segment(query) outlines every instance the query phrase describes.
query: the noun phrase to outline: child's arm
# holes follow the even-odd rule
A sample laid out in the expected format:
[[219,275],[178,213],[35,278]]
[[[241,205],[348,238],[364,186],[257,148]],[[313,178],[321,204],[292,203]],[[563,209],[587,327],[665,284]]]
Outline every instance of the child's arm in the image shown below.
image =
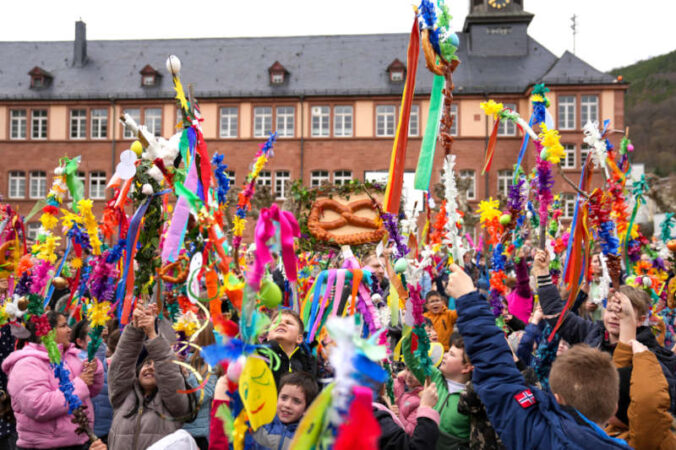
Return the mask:
[[[557,332],[561,338],[565,340],[571,345],[583,342],[586,337],[594,326],[594,322],[589,320],[584,319],[568,311]],[[551,278],[547,281],[538,280],[538,294],[543,311],[545,315],[549,315],[561,313],[563,306],[563,302],[560,297],[558,290],[551,282]],[[554,325],[558,321],[558,316],[550,320],[550,324]]]
[[121,406],[129,392],[133,389],[133,385],[135,378],[135,369],[138,357],[141,352],[145,335],[144,331],[129,323],[124,329],[121,335],[118,345],[109,365],[108,382],[109,399],[113,408],[117,408]]
[[530,366],[533,354],[533,344],[539,339],[540,333],[539,325],[536,323],[529,323],[526,327],[516,352],[516,355],[525,365]]
[[524,436],[528,436],[532,443],[538,443],[542,433],[550,427],[535,405],[537,401],[515,365],[503,333],[495,324],[495,319],[490,311],[488,302],[483,299],[473,287],[471,279],[461,272],[460,268],[454,265],[451,269],[453,271],[449,285],[454,292],[449,293],[455,297],[459,316],[458,327],[464,339],[466,353],[474,367],[473,380],[475,388],[486,408],[490,421],[507,448],[518,448],[523,442]]

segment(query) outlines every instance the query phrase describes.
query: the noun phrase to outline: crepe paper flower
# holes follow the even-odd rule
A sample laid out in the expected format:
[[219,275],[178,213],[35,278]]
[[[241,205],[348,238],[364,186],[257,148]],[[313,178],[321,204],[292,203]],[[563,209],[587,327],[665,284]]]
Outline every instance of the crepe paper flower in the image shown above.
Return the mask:
[[76,257],[71,260],[71,268],[75,270],[82,268],[83,264],[82,259],[78,257]]
[[494,119],[497,119],[499,114],[501,113],[504,108],[503,103],[497,103],[492,99],[486,102],[482,102],[479,107],[484,110],[485,114],[489,116],[493,116]]
[[597,123],[588,122],[583,127],[583,131],[585,135],[584,141],[592,150],[590,154],[593,163],[596,168],[602,168],[607,170],[606,158],[607,156],[607,143],[602,137]]
[[674,219],[675,213],[671,212],[666,213],[664,219],[660,225],[660,237],[661,241],[665,243],[671,239],[672,233],[672,229],[676,223]]
[[227,204],[227,194],[230,189],[230,179],[228,176],[226,171],[228,167],[227,165],[223,163],[224,155],[216,153],[212,159],[212,165],[215,166],[214,170],[214,174],[218,184],[217,191],[217,198],[220,205],[223,206]]
[[540,157],[547,160],[553,164],[559,164],[560,160],[566,155],[563,147],[560,143],[560,136],[558,131],[554,129],[549,130],[543,122],[540,126],[542,131],[539,136],[541,143],[544,148],[544,154]]
[[393,214],[387,213],[383,213],[382,216],[383,224],[388,233],[389,237],[388,242],[394,243],[397,258],[404,258],[408,254],[409,250],[404,242],[403,237],[399,231],[397,221],[397,217]]
[[39,316],[33,315],[30,320],[34,324],[35,328],[35,333],[37,337],[42,337],[47,335],[51,330],[47,316],[44,314]]
[[480,222],[484,224],[494,219],[499,218],[503,213],[498,209],[499,205],[499,200],[489,197],[489,199],[480,201],[478,209],[477,208],[476,213],[480,214]]
[[634,148],[634,147],[631,141],[625,136],[621,139],[620,146],[620,154],[622,155],[626,155],[628,151],[629,152],[633,152]]
[[40,216],[40,220],[42,227],[46,230],[50,230],[55,227],[58,223],[58,218],[54,215],[44,213]]
[[498,318],[502,316],[503,311],[504,307],[503,304],[502,299],[499,292],[495,289],[491,289],[489,296],[489,302],[491,306],[491,312],[493,313],[494,317]]
[[105,326],[110,317],[109,316],[111,305],[107,300],[102,302],[93,302],[90,307],[87,311],[87,317],[90,323],[90,327]]

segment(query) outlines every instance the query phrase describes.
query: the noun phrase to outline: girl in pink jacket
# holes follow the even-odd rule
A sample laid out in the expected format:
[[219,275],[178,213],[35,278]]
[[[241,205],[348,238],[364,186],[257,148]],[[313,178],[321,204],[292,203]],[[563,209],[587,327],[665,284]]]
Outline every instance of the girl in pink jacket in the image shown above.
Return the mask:
[[[30,342],[22,349],[11,353],[2,364],[2,370],[8,374],[8,391],[16,420],[16,427],[18,434],[17,446],[21,448],[39,449],[66,448],[81,449],[88,440],[88,435],[75,433],[76,425],[71,422],[71,417],[68,413],[65,397],[59,389],[58,382],[50,365],[47,351],[36,335],[33,323],[29,321],[28,328],[31,333]],[[86,407],[86,412],[90,424],[93,428],[94,413],[91,399],[99,393],[103,384],[103,367],[97,359],[89,363],[82,356],[80,350],[70,344],[69,338],[71,331],[63,314],[50,311],[47,315],[50,326],[55,332],[55,340],[62,352],[62,359],[70,374],[75,393]]]
[[[412,435],[417,423],[417,412],[420,405],[420,392],[424,389],[412,373],[407,369],[398,374],[394,380],[393,387],[394,395],[399,413],[399,417],[407,434]],[[405,390],[408,386],[408,391]]]

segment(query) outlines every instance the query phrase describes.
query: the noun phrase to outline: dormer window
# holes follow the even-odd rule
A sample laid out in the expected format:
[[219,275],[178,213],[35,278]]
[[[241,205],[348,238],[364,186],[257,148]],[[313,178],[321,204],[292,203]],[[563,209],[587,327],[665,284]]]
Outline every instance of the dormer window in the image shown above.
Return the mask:
[[271,85],[280,85],[285,84],[287,77],[289,73],[278,61],[274,61],[276,62],[268,69],[269,73],[269,79]]
[[395,83],[400,83],[405,81],[406,71],[406,67],[399,59],[396,59],[388,66],[387,70],[389,77],[390,82]]
[[160,81],[161,74],[157,71],[150,65],[146,65],[140,72],[142,77],[141,84],[144,87],[153,87],[158,85]]
[[42,89],[48,87],[51,83],[53,76],[48,72],[41,68],[36,66],[28,73],[31,78],[30,89]]

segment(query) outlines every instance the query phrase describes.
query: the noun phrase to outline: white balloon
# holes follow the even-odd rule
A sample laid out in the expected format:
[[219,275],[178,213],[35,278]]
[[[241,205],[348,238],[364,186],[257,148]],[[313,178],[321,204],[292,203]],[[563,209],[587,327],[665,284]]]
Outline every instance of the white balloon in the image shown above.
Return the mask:
[[129,164],[122,162],[116,166],[116,170],[115,174],[122,180],[127,180],[135,176],[136,172],[136,168],[133,164]]
[[136,153],[131,150],[124,150],[120,155],[120,161],[124,163],[128,163],[133,164],[137,161],[138,157],[137,157]]

